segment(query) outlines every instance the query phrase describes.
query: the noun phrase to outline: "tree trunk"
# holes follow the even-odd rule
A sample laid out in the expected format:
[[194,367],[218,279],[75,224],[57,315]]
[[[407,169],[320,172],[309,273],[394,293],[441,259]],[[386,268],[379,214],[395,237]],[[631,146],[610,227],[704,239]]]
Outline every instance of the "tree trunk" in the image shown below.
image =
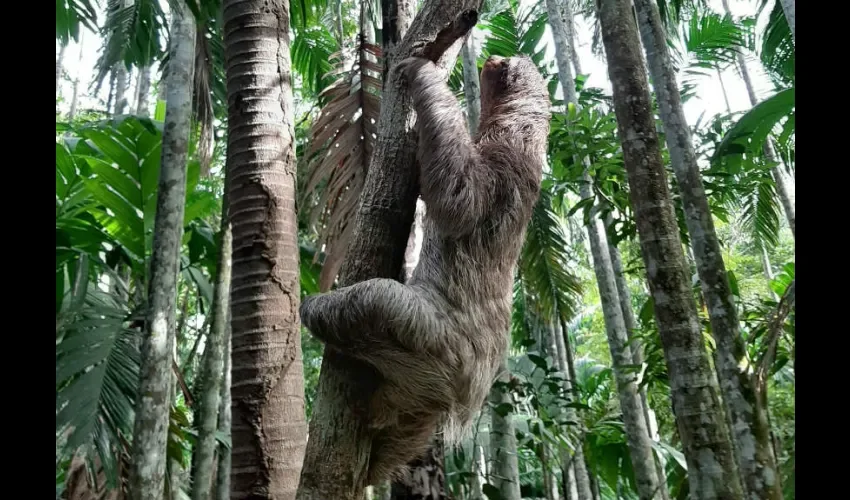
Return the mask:
[[651,0],[634,0],[638,15],[638,23],[656,93],[658,105],[672,164],[681,197],[695,262],[708,312],[713,336],[716,342],[715,365],[722,395],[729,417],[742,480],[752,499],[777,500],[782,498],[779,478],[770,444],[770,435],[766,417],[756,395],[754,383],[747,371],[746,349],[740,333],[737,312],[696,157],[667,48],[667,38],[655,3]]
[[172,10],[171,40],[169,57],[174,67],[169,74],[170,83],[162,142],[161,170],[159,177],[148,302],[147,331],[141,344],[140,382],[136,408],[130,479],[130,495],[135,500],[161,500],[163,495],[166,460],[166,448],[172,391],[171,368],[175,336],[175,314],[180,248],[182,237],[186,182],[186,170],[191,119],[191,103],[194,62],[195,29],[193,15],[183,3]]
[[795,45],[796,45],[795,26],[795,21],[796,17],[795,12],[795,0],[780,0],[781,5],[783,10]]
[[597,7],[603,41],[608,61],[608,70],[613,89],[613,98],[635,217],[658,327],[667,360],[673,406],[687,461],[691,499],[741,499],[742,495],[731,444],[705,348],[685,268],[685,262],[654,123],[648,84],[640,51],[640,44],[629,0],[599,0]]
[[[501,500],[521,500],[516,437],[512,416],[515,410],[509,391],[495,384],[489,395],[491,421],[489,434],[490,440],[490,457],[491,463],[489,468],[490,476],[489,482],[500,492]],[[511,376],[505,361],[500,368],[500,375],[496,381],[506,384],[510,382]],[[511,410],[504,416],[500,415],[496,408],[503,404],[511,405]]]
[[476,49],[474,38],[470,35],[465,42],[462,48],[463,87],[466,107],[468,128],[471,136],[476,136],[480,119],[481,112],[480,101],[480,90],[479,73],[477,63],[478,53]]
[[68,122],[73,122],[77,112],[79,92],[79,82],[83,56],[84,44],[84,35],[85,31],[80,31],[79,48],[80,50],[78,58],[78,63],[72,86],[72,96],[69,109],[68,118]]
[[145,66],[139,70],[137,81],[136,106],[136,114],[145,117],[150,117],[149,101],[151,70],[150,66]]
[[435,436],[425,457],[412,461],[409,465],[411,473],[405,476],[402,480],[394,481],[391,486],[391,500],[444,500],[448,498],[446,493],[444,467],[444,449],[441,437]]
[[[613,367],[618,387],[618,393],[639,495],[642,500],[660,498],[658,476],[644,413],[634,374],[622,367],[634,364],[620,303],[605,230],[593,209],[587,227],[595,273],[597,280]],[[567,41],[567,19],[572,19],[572,14],[568,1],[558,5],[555,0],[546,0],[555,44],[560,81],[566,101],[578,106],[571,70],[567,56],[569,49]],[[586,466],[583,462],[576,461],[579,498],[593,498]],[[589,175],[585,172],[580,192],[583,199],[592,199]]]
[[[377,126],[379,135],[364,186],[355,223],[355,229],[340,276],[341,287],[376,277],[402,279],[405,249],[414,215],[417,186],[414,167],[416,143],[410,97],[395,71],[385,74],[380,117]],[[363,395],[372,393],[379,382],[378,374],[371,367],[326,348],[322,363],[306,455],[298,495],[299,500],[328,499],[346,500],[362,498],[372,437],[355,411],[364,401]],[[384,53],[385,67],[393,67],[395,63],[413,54],[421,42],[435,41],[439,32],[456,21],[462,12],[480,8],[480,0],[430,0],[425,2],[402,42]],[[445,41],[450,45],[437,63],[447,75],[461,49],[458,41],[467,34],[443,33],[438,52],[446,48]],[[391,23],[384,23],[385,42],[393,43],[398,34]]]
[[67,47],[66,45],[62,44],[60,47],[59,53],[56,60],[56,96],[58,99],[60,87],[60,81],[62,73],[64,57]]
[[[631,296],[623,266],[619,249],[609,241],[608,247],[616,284],[621,309],[634,365],[642,370],[644,359],[641,344],[634,334],[639,330],[634,313],[631,300]],[[639,387],[639,394],[650,440],[658,441],[654,414],[649,404],[646,387]],[[658,461],[656,466],[660,493],[663,500],[669,500],[665,467],[666,462],[663,458],[655,456]],[[612,219],[609,213],[606,223],[609,227]]]
[[[775,182],[778,195],[783,206],[791,232],[795,237],[795,222],[796,218],[795,205],[795,186],[794,182],[783,169],[775,150],[772,139],[768,136],[763,147],[764,156],[768,162],[777,164],[771,172]],[[736,54],[738,66],[745,84],[750,102],[753,107],[759,103],[749,73],[744,55],[740,50]],[[726,14],[732,16],[727,0],[721,0]],[[792,2],[795,0],[783,0]]]
[[233,240],[231,300],[232,357],[232,449],[231,498],[294,499],[306,441],[303,376],[298,310],[300,290],[295,203],[295,150],[289,28],[290,18],[289,3],[283,0],[226,0],[223,4],[228,105],[227,185]]
[[201,389],[195,421],[198,436],[193,455],[195,476],[192,485],[192,500],[209,499],[214,475],[214,462],[216,446],[216,431],[218,427],[218,413],[224,362],[223,358],[225,345],[228,341],[226,333],[230,291],[232,235],[227,218],[227,195],[224,196],[221,239],[212,309],[212,319],[200,373]]
[[[226,337],[223,357],[224,363],[219,406],[218,425],[219,432],[229,438],[231,434],[231,399],[230,395],[231,387],[231,339],[230,314],[228,310],[225,333]],[[216,492],[216,500],[230,500],[231,450],[219,445],[217,453]]]

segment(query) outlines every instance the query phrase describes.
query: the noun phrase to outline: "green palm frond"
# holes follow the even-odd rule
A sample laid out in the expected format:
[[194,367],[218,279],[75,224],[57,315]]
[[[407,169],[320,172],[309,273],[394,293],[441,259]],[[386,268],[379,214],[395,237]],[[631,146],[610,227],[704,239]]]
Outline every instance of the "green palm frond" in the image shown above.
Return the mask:
[[161,42],[167,32],[165,21],[166,17],[158,1],[154,0],[135,0],[125,7],[123,0],[108,0],[106,20],[101,30],[104,41],[100,51],[100,55],[95,65],[96,74],[92,83],[99,90],[106,75],[117,64],[121,63],[127,66],[145,67],[163,58],[164,50]]
[[535,208],[527,231],[519,265],[524,286],[530,295],[534,297],[535,313],[548,321],[569,321],[575,313],[582,290],[580,281],[569,269],[571,259],[568,253],[569,244],[563,221],[551,208],[551,194],[544,190]]
[[780,224],[780,208],[775,190],[775,182],[768,170],[763,170],[752,176],[755,180],[752,191],[743,198],[741,216],[743,225],[753,236],[756,242],[770,249],[778,245]]
[[79,42],[79,30],[81,24],[93,32],[97,32],[97,14],[95,9],[96,1],[90,0],[56,0],[56,38],[64,47],[72,40]]
[[[114,488],[118,479],[118,465],[115,459],[117,450],[123,449],[132,434],[135,396],[137,390],[139,369],[138,332],[124,327],[125,321],[131,314],[120,298],[121,294],[105,292],[92,285],[70,292],[57,319],[56,374],[56,425],[57,439],[64,442],[63,449],[70,454],[83,445],[89,443],[93,445],[110,483]],[[119,288],[127,288],[117,275],[111,274],[110,278]]]
[[780,2],[776,1],[770,14],[768,23],[762,36],[760,58],[769,76],[778,87],[790,87],[795,85],[795,47],[785,15]]
[[382,68],[380,47],[360,40],[357,50],[358,58],[351,70],[345,70],[342,55],[336,54],[336,69],[327,76],[341,75],[337,82],[323,91],[322,96],[329,100],[312,126],[310,146],[305,155],[309,163],[304,193],[308,196],[319,192],[318,202],[312,205],[311,224],[320,223],[318,249],[325,245],[325,257],[319,282],[321,290],[328,290],[333,283],[345,256],[350,238],[353,234],[355,213],[377,136],[377,122],[379,118]]
[[302,92],[308,95],[320,95],[330,84],[334,82],[337,75],[333,74],[333,54],[340,50],[336,39],[326,27],[321,25],[300,29],[292,41],[291,52],[292,63],[293,67],[303,79],[303,85]]
[[[677,68],[684,66],[683,85],[694,86],[699,79],[713,76],[713,71],[735,63],[737,55],[747,44],[748,37],[751,31],[743,24],[735,23],[730,16],[721,16],[715,13],[702,12],[691,17],[685,28],[684,41],[680,50],[674,50],[674,63]],[[684,58],[682,53],[687,54]]]
[[509,57],[521,54],[528,55],[538,66],[542,66],[546,48],[545,46],[540,47],[542,38],[548,19],[544,4],[535,4],[531,7],[523,8],[511,3],[510,7],[495,14],[491,18],[480,23],[481,27],[489,32],[482,47],[482,59],[495,55],[505,57]]

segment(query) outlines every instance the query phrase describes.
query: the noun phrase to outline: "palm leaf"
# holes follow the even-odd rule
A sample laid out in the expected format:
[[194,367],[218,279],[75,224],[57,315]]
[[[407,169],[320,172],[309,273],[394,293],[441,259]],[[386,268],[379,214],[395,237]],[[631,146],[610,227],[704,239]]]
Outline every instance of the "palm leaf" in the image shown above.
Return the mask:
[[551,195],[544,190],[534,210],[527,232],[519,264],[524,286],[534,298],[535,313],[546,321],[568,321],[574,316],[582,289],[579,279],[569,270],[570,258],[567,251],[568,241],[562,219],[551,209]]
[[117,64],[121,63],[127,66],[145,67],[162,58],[164,54],[160,39],[164,39],[167,30],[163,23],[166,17],[158,1],[154,0],[134,0],[131,5],[124,7],[123,0],[108,0],[106,20],[101,30],[104,40],[95,68],[97,72],[92,83],[99,89],[107,73]]
[[79,29],[81,24],[93,32],[97,32],[97,14],[94,7],[97,4],[91,0],[56,0],[56,37],[63,46],[67,46],[71,39],[75,41],[79,41]]
[[353,230],[355,212],[377,136],[376,126],[380,111],[381,73],[381,47],[361,41],[357,49],[358,58],[351,70],[345,71],[341,55],[336,57],[337,72],[343,77],[322,94],[330,99],[312,125],[310,145],[305,155],[308,160],[308,172],[304,194],[315,194],[322,183],[321,196],[312,209],[311,222],[321,221],[318,249],[325,245],[325,257],[319,281],[320,288],[325,291],[331,287],[345,255]]
[[795,86],[795,47],[785,15],[780,2],[776,1],[770,14],[768,23],[763,34],[760,55],[761,60],[770,77],[778,86],[785,87]]

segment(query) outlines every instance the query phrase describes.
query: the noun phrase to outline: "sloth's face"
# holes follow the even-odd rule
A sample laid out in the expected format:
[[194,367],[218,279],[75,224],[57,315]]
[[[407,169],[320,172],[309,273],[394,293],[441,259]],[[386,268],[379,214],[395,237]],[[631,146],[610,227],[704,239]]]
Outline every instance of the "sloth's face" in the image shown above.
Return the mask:
[[508,97],[515,96],[526,97],[539,94],[546,91],[545,83],[533,61],[527,56],[522,55],[508,58],[493,56],[489,57],[483,66],[480,77],[482,108],[486,105],[494,105]]

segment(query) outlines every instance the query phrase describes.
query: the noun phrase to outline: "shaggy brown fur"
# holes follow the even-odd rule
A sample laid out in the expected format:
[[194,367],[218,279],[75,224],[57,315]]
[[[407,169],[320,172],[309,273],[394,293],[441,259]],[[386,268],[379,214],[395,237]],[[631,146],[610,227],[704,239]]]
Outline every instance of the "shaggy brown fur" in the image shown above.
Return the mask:
[[405,464],[425,452],[432,434],[441,427],[449,444],[460,438],[484,402],[507,347],[513,273],[533,206],[538,198],[549,128],[549,99],[545,83],[533,63],[526,57],[503,58],[491,57],[481,72],[482,112],[479,134],[474,139],[469,136],[460,105],[430,60],[409,57],[397,66],[410,88],[418,125],[421,193],[426,205],[425,234],[419,263],[407,285],[388,279],[373,279],[328,293],[307,297],[301,307],[302,324],[327,345],[373,365],[385,379],[370,401],[369,427],[375,431],[368,478],[372,485],[403,469]]

